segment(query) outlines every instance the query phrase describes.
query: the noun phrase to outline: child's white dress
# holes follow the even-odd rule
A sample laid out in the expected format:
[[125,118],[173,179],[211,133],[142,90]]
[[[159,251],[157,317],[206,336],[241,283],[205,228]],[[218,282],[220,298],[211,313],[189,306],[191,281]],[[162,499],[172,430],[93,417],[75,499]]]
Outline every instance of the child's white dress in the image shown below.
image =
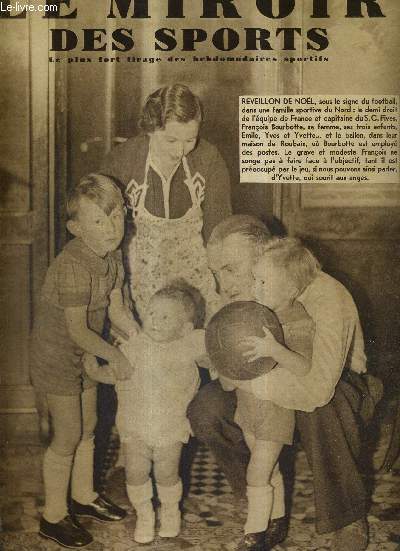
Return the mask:
[[186,409],[199,388],[199,374],[195,360],[205,355],[204,330],[194,330],[185,336],[170,342],[155,342],[143,332],[131,338],[121,349],[135,368],[131,379],[117,382],[116,387],[118,398],[117,426],[122,441],[137,437],[152,447],[167,446],[177,442],[187,442],[191,433],[190,425],[186,415]]

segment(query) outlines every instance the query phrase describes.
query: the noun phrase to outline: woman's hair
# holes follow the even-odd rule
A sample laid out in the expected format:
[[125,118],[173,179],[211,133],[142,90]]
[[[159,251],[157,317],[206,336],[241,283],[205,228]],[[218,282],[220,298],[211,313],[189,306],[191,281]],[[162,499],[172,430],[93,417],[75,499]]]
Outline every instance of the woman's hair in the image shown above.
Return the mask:
[[299,239],[287,237],[283,238],[275,237],[268,240],[264,245],[261,260],[265,260],[267,257],[272,261],[274,265],[285,269],[298,290],[298,296],[302,293],[309,284],[314,280],[321,268],[320,264],[311,251],[301,243]]
[[81,198],[86,198],[94,203],[98,206],[108,215],[118,206],[123,206],[124,203],[121,192],[113,179],[105,175],[92,173],[82,178],[76,186],[70,191],[67,202],[67,209],[68,219],[75,220],[78,216]]
[[170,86],[160,88],[148,96],[144,105],[139,122],[139,126],[142,131],[146,133],[151,133],[158,129],[164,129],[167,122],[172,120],[177,122],[186,123],[194,120],[200,122],[202,119],[202,108],[199,98],[185,85],[177,83]]

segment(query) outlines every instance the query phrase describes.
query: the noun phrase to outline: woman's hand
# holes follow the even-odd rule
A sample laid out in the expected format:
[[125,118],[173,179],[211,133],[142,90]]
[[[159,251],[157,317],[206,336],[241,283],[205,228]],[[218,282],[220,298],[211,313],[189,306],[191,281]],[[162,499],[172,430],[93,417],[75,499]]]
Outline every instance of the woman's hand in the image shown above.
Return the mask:
[[247,337],[241,340],[240,344],[244,350],[241,354],[250,362],[251,362],[264,357],[274,357],[274,351],[278,343],[273,335],[269,329],[263,326],[265,337],[259,337],[255,336]]

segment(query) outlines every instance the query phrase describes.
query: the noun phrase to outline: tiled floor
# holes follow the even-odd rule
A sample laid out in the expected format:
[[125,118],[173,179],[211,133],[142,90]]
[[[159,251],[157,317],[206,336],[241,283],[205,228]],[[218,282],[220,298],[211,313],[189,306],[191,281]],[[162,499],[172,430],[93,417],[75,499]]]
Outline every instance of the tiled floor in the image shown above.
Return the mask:
[[[129,509],[129,515],[123,522],[111,526],[85,520],[85,525],[93,534],[95,541],[87,547],[88,551],[134,551],[138,549],[170,551],[177,550],[202,551],[224,551],[233,550],[240,536],[245,517],[244,504],[236,503],[226,481],[215,465],[207,449],[200,447],[197,451],[192,469],[190,492],[184,506],[186,510],[181,535],[173,540],[156,539],[152,544],[141,546],[133,542],[134,516],[127,499],[124,487],[123,470],[114,468],[109,471],[106,483],[107,490],[116,502]],[[0,536],[0,551],[57,550],[58,546],[52,542],[41,540],[37,534],[38,520],[43,503],[43,490],[40,473],[42,450],[38,445],[11,445],[3,449],[0,470],[0,484],[2,499],[2,532]],[[370,533],[370,544],[368,551],[400,551],[400,469],[395,468],[389,473],[376,474],[368,480],[374,487],[369,515]],[[294,489],[290,533],[285,543],[275,549],[320,551],[329,549],[330,536],[317,536],[314,530],[313,492],[311,474],[302,451],[298,449],[296,458]],[[377,465],[381,462],[387,439],[386,426],[382,424],[382,434],[379,447],[375,454],[375,461]]]

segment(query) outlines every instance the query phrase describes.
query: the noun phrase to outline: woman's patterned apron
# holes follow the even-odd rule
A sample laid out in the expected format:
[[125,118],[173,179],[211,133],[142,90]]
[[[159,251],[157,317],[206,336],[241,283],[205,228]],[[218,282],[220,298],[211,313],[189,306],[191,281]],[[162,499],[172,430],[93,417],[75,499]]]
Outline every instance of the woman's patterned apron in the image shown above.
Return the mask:
[[[128,251],[128,263],[130,278],[130,288],[137,312],[141,318],[152,295],[158,290],[178,280],[183,280],[200,291],[206,304],[207,318],[219,308],[219,299],[215,289],[215,281],[209,269],[202,235],[203,215],[201,207],[205,191],[205,179],[198,171],[192,177],[186,157],[181,158],[185,174],[185,183],[190,193],[192,205],[182,218],[169,219],[169,188],[163,187],[164,194],[165,218],[153,215],[145,207],[145,200],[148,187],[148,175],[150,167],[158,173],[164,184],[166,181],[152,163],[149,152],[146,162],[144,181],[141,185],[133,179],[128,185],[126,192],[132,206],[136,228],[136,234],[129,244]],[[171,182],[178,165],[167,183]]]

